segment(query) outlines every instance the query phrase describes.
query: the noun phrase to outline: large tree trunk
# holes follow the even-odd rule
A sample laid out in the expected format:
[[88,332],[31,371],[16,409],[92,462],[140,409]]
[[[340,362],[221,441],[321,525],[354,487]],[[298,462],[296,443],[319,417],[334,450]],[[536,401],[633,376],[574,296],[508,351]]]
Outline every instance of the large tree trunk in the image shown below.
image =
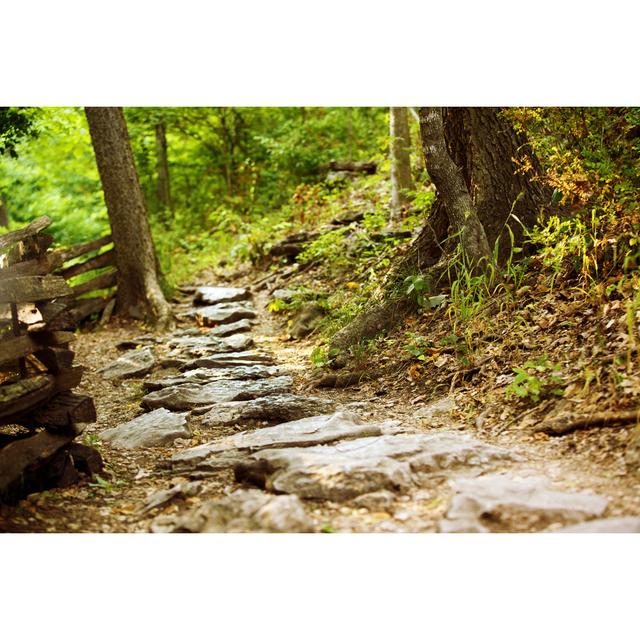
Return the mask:
[[156,123],[155,129],[156,151],[157,189],[157,195],[159,204],[163,211],[163,214],[166,218],[172,210],[172,204],[170,190],[170,181],[168,161],[166,133],[166,127],[164,122]]
[[171,322],[171,310],[162,293],[157,278],[155,251],[146,212],[143,196],[135,166],[122,107],[94,108],[87,107],[85,110],[111,225],[117,264],[117,309],[119,313],[140,319],[144,318],[158,327],[167,327]]
[[410,152],[411,144],[408,117],[408,109],[404,107],[390,107],[390,149],[391,171],[391,215],[392,219],[399,219],[410,202],[406,192],[414,190],[415,188],[411,173]]
[[[511,247],[507,224],[511,228],[517,244],[523,239],[522,225],[513,216],[527,227],[532,226],[550,200],[550,191],[542,182],[540,165],[530,149],[525,136],[516,132],[501,115],[499,108],[444,108],[441,112],[448,155],[463,181],[471,201],[471,206],[484,232],[490,250],[499,242],[498,261],[503,264],[510,255]],[[459,211],[448,212],[448,198],[440,191],[421,232],[403,258],[398,261],[388,279],[388,286],[381,299],[372,302],[371,306],[334,336],[332,346],[343,349],[390,329],[416,309],[416,304],[398,294],[399,286],[407,275],[427,273],[436,288],[446,281],[448,259],[457,244],[457,221],[461,222]],[[423,147],[431,144],[427,122],[420,122]],[[457,193],[465,197],[464,188],[457,179]],[[438,184],[437,169],[432,177],[438,189],[443,188]],[[481,254],[488,250],[480,235]],[[525,172],[517,171],[516,163],[529,169]],[[433,171],[426,156],[427,169],[431,175]]]
[[484,228],[476,213],[469,190],[461,170],[455,163],[449,154],[446,141],[441,109],[422,107],[420,111],[420,121],[424,155],[428,172],[447,211],[450,225],[456,229],[459,242],[466,260],[475,267],[490,259],[490,248]]

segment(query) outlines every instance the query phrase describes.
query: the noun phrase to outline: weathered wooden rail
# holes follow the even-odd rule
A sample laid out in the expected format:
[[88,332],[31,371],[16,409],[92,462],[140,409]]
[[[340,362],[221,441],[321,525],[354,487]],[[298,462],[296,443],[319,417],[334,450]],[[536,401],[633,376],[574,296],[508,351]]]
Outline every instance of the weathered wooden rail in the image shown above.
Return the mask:
[[[112,248],[101,253],[97,253],[112,242],[111,235],[99,239],[56,251],[58,265],[53,272],[61,276],[68,282],[83,274],[89,274],[93,277],[76,284],[70,282],[72,299],[66,301],[72,321],[79,324],[92,315],[101,312],[105,322],[109,319],[115,305],[115,289],[117,274],[115,267],[115,254]],[[103,291],[104,295],[94,295],[99,291]]]
[[[96,251],[110,242],[109,237],[63,250],[51,251],[52,237],[43,231],[51,222],[46,216],[23,228],[0,237],[0,425],[11,425],[8,433],[0,431],[0,500],[13,501],[26,493],[56,486],[66,486],[78,480],[78,471],[96,472],[101,466],[100,456],[95,450],[72,442],[82,431],[85,424],[97,420],[92,398],[71,391],[81,382],[83,367],[73,366],[74,354],[70,347],[77,324],[95,311],[105,309],[114,299],[113,295],[84,299],[79,296],[115,285],[115,271],[104,272],[83,283],[70,286],[65,279],[109,264],[113,259],[109,252],[88,258],[76,264],[65,266],[69,261]],[[16,425],[28,430],[17,430]]]

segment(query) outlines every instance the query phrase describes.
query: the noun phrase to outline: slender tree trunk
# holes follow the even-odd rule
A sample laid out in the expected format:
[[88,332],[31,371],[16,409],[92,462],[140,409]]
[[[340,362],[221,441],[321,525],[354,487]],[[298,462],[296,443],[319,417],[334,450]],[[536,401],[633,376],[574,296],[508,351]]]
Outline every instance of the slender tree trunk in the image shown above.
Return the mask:
[[410,152],[411,144],[408,116],[408,109],[404,107],[390,107],[390,139],[391,179],[392,196],[391,201],[391,219],[399,219],[410,202],[406,192],[416,189],[411,174]]
[[347,123],[347,158],[350,163],[353,159],[353,107],[346,107]]
[[157,189],[157,198],[166,218],[172,211],[172,205],[170,189],[170,180],[167,149],[166,126],[164,122],[158,122],[155,127],[156,153]]
[[9,224],[9,220],[8,211],[5,202],[0,197],[0,227],[8,228]]
[[103,108],[87,107],[85,110],[109,216],[116,255],[117,272],[117,308],[119,313],[140,319],[144,318],[161,328],[169,326],[171,322],[171,310],[160,288],[157,277],[155,252],[142,193],[134,161],[122,108],[115,107]]
[[421,134],[427,170],[448,213],[450,224],[456,229],[459,241],[466,259],[474,266],[479,265],[490,258],[490,248],[484,228],[478,217],[467,185],[461,170],[454,162],[449,154],[445,137],[445,132],[441,109],[422,107],[420,111]]

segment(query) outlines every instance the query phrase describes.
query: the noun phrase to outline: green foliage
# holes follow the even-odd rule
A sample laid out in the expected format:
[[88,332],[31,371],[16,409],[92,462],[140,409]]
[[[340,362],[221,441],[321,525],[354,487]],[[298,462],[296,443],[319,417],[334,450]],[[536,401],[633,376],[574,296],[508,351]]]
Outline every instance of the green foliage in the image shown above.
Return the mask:
[[409,353],[414,358],[420,361],[427,361],[427,352],[433,349],[433,342],[424,336],[413,332],[406,332],[406,337],[408,338],[408,342],[402,348]]
[[37,109],[20,107],[0,107],[0,156],[6,154],[12,158],[17,158],[18,154],[16,148],[23,139],[36,136],[37,132],[34,125]]
[[421,274],[407,276],[404,280],[405,294],[411,298],[413,298],[418,306],[425,309],[431,309],[440,307],[447,301],[447,294],[441,294],[433,296],[429,296],[425,295],[433,290],[433,284],[430,278]]
[[529,360],[521,367],[514,367],[513,371],[516,375],[505,391],[506,398],[515,397],[535,404],[547,396],[563,396],[564,379],[557,373],[561,371],[561,365],[551,363],[546,355],[534,361]]
[[305,263],[313,261],[319,261],[335,259],[343,255],[342,249],[344,237],[347,232],[347,227],[342,227],[323,234],[317,239],[309,244],[302,253],[298,255],[297,261],[301,263]]
[[103,478],[99,475],[95,475],[92,482],[88,483],[89,486],[99,489],[104,492],[108,494],[112,493],[122,488],[126,483],[122,480],[118,479],[112,482]]
[[332,363],[339,354],[341,350],[333,348],[331,349],[325,346],[316,346],[309,356],[310,360],[314,366],[320,368],[328,366]]
[[0,158],[0,191],[6,204],[13,226],[20,226],[42,215],[47,215],[54,221],[48,229],[59,243],[68,245],[96,238],[108,232],[108,221],[99,178],[87,126],[82,109],[70,108],[42,108],[35,113],[33,126],[37,128],[39,138],[23,140],[17,147],[18,158]]
[[[160,263],[170,286],[191,277],[196,272],[221,260],[258,260],[279,233],[284,233],[294,224],[316,223],[317,203],[328,197],[336,204],[340,192],[322,185],[322,165],[332,160],[372,159],[381,151],[386,133],[384,108],[187,108],[181,107],[159,108],[125,108],[131,144],[147,206]],[[108,219],[84,113],[78,108],[10,109],[0,112],[0,142],[18,158],[0,157],[0,197],[6,203],[12,226],[20,226],[45,213],[53,219],[51,231],[58,242],[68,245],[98,237],[108,231]],[[158,199],[156,128],[161,123],[166,130],[172,206],[168,211]],[[24,134],[38,132],[37,142]],[[331,206],[323,210],[330,216]]]
[[97,434],[84,434],[82,439],[82,443],[86,446],[95,447],[102,445],[100,438]]

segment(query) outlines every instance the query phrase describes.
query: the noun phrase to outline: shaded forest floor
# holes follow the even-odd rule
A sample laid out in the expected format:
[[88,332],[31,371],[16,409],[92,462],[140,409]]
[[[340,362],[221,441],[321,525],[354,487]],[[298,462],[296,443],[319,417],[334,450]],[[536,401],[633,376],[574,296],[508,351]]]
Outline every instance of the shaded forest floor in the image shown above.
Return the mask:
[[[555,491],[592,492],[608,499],[605,517],[640,516],[640,496],[637,491],[638,479],[628,461],[636,444],[633,426],[579,430],[557,438],[535,430],[544,419],[573,412],[613,411],[626,405],[625,394],[607,394],[604,373],[596,365],[615,367],[628,374],[628,364],[614,359],[618,350],[613,339],[598,350],[596,363],[592,358],[595,341],[589,332],[610,321],[571,298],[571,292],[548,293],[528,334],[482,336],[482,349],[463,359],[445,339],[451,328],[443,311],[435,311],[410,319],[373,352],[348,363],[347,370],[375,374],[345,388],[316,388],[321,373],[309,361],[316,344],[314,336],[291,342],[283,316],[269,312],[269,289],[255,291],[254,302],[259,318],[252,334],[257,346],[271,352],[277,365],[293,379],[294,393],[324,397],[368,420],[398,419],[414,433],[459,432],[513,452],[517,459],[492,467],[492,471],[548,479]],[[145,393],[140,379],[109,381],[96,372],[119,357],[114,344],[146,333],[140,324],[114,321],[109,326],[80,334],[75,345],[76,361],[87,368],[80,390],[95,397],[99,422],[88,426],[83,436],[85,443],[98,446],[106,465],[100,481],[84,479],[79,485],[31,495],[14,507],[0,507],[0,530],[14,532],[146,532],[158,518],[177,516],[212,498],[220,498],[241,487],[228,468],[202,478],[196,495],[180,495],[143,514],[143,507],[152,493],[189,481],[190,477],[165,468],[167,460],[177,452],[248,428],[242,424],[213,429],[203,426],[200,416],[189,416],[193,436],[157,448],[120,450],[98,440],[101,432],[140,415],[140,402]],[[445,473],[420,489],[399,492],[394,506],[365,507],[353,500],[339,501],[306,499],[302,501],[315,531],[435,531],[450,507],[453,492]],[[505,386],[513,380],[512,368],[543,352],[552,361],[585,368],[580,354],[588,354],[601,384],[585,385],[585,379],[577,379],[563,398],[551,397],[530,407],[505,396]],[[260,278],[254,271],[232,272],[221,269],[203,275],[196,284],[246,286]],[[543,523],[515,513],[508,521],[498,523],[490,530],[525,531],[560,528],[552,519]],[[423,358],[418,360],[403,348],[407,333],[430,337],[419,344]],[[288,280],[287,287],[309,283],[315,277],[312,270]],[[190,307],[191,295],[176,299],[177,311]],[[146,379],[166,377],[172,371],[155,369]],[[638,383],[629,373],[627,389]],[[194,327],[193,320],[182,320],[182,327]],[[161,341],[156,347],[160,357],[166,348]]]

